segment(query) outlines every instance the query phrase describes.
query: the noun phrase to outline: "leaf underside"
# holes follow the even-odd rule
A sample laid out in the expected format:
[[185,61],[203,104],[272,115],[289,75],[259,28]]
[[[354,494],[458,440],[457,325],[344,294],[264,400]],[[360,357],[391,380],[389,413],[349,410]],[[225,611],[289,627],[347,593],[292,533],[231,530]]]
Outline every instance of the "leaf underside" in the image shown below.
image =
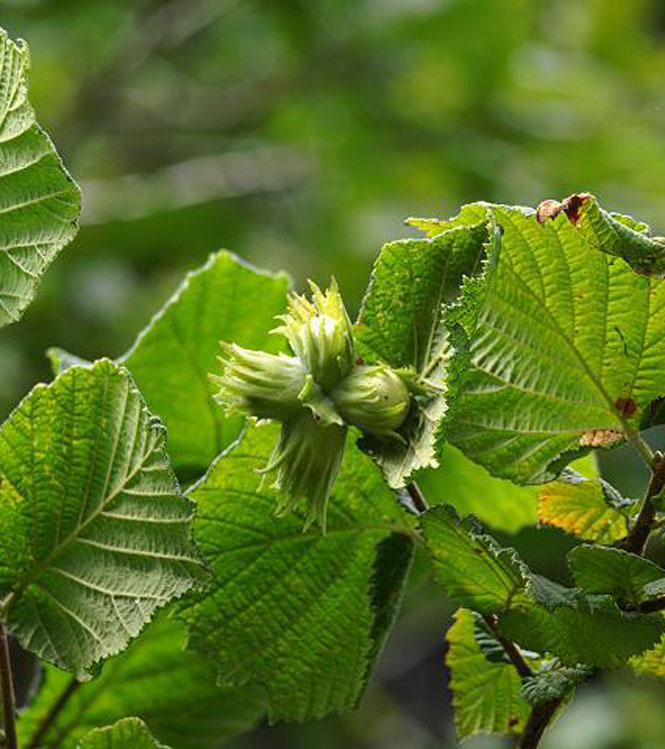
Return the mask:
[[125,718],[111,726],[96,729],[88,733],[79,743],[77,749],[129,749],[171,749],[159,743],[153,738],[145,724],[137,718]]
[[501,548],[475,524],[472,518],[461,520],[450,506],[441,506],[428,511],[421,520],[425,541],[432,557],[435,578],[444,588],[449,597],[465,606],[486,614],[501,612],[509,606],[514,596],[524,591],[528,582],[528,570],[513,550]]
[[627,533],[627,516],[630,503],[626,501],[620,502],[612,497],[609,486],[600,478],[586,478],[566,468],[558,480],[546,484],[541,487],[538,494],[538,518],[541,523],[552,525],[584,539],[600,543],[612,543],[624,537]]
[[45,660],[82,676],[95,662],[120,651],[136,636],[158,608],[189,590],[202,578],[202,565],[189,537],[194,505],[181,496],[165,451],[165,429],[149,412],[127,372],[104,359],[89,368],[73,367],[47,386],[37,385],[0,428],[0,527],[6,529],[0,537],[0,593],[8,603],[8,628],[24,647]]
[[62,248],[73,239],[78,229],[77,220],[80,210],[80,191],[64,168],[50,139],[36,122],[34,111],[28,100],[29,51],[23,41],[16,43],[0,28],[0,326],[15,322],[32,300],[41,277]]
[[332,493],[325,536],[318,529],[303,532],[304,512],[275,518],[276,495],[255,471],[265,463],[277,438],[276,426],[250,427],[241,441],[215,464],[189,495],[198,503],[195,536],[216,577],[215,587],[187,599],[180,612],[190,631],[190,645],[215,661],[223,684],[260,684],[268,690],[270,720],[303,720],[354,707],[362,692],[372,663],[392,621],[409,565],[411,546],[405,516],[369,459],[349,443],[341,472]]

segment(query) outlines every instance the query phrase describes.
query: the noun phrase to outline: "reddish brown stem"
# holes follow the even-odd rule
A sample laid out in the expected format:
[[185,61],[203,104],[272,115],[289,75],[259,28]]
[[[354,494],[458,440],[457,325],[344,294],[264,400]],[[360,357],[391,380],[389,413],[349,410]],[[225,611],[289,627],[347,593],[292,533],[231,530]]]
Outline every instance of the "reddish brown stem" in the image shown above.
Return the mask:
[[653,468],[651,479],[644,498],[643,503],[635,523],[626,537],[619,545],[625,550],[642,556],[649,536],[654,526],[656,511],[652,499],[658,496],[665,486],[665,459],[660,455]]
[[0,688],[2,692],[2,697],[5,737],[5,745],[6,749],[18,749],[18,741],[16,731],[16,704],[13,681],[9,648],[9,643],[4,621],[0,617]]
[[536,749],[545,731],[563,701],[560,699],[556,699],[541,704],[533,708],[527,721],[524,731],[517,744],[517,749]]

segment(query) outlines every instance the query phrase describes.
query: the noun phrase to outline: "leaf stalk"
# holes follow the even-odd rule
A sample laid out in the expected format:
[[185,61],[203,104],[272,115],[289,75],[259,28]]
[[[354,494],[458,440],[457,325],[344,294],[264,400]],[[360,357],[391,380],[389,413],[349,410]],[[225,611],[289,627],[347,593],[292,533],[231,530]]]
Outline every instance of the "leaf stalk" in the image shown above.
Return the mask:
[[10,657],[8,636],[5,625],[4,619],[0,618],[0,688],[2,692],[2,698],[6,749],[18,749],[18,742],[16,730],[16,704]]
[[659,454],[655,454],[652,465],[652,474],[643,502],[636,520],[625,539],[619,544],[621,548],[638,555],[643,555],[648,538],[655,525],[656,508],[652,500],[660,494],[665,486],[665,457]]
[[81,685],[80,681],[73,677],[59,696],[40,723],[36,731],[28,744],[27,749],[35,749],[39,746],[58,716],[69,700]]

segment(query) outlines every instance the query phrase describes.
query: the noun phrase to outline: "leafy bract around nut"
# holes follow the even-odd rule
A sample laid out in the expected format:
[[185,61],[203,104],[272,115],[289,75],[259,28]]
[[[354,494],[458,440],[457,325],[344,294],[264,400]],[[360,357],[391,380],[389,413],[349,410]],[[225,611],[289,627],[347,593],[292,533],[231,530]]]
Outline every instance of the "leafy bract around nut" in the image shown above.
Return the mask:
[[399,240],[384,245],[374,267],[355,330],[358,351],[366,364],[383,365],[411,374],[405,378],[413,395],[408,415],[397,431],[402,439],[387,441],[368,435],[360,444],[379,464],[388,483],[394,488],[403,487],[417,470],[438,466],[444,439],[444,423],[450,419],[461,377],[466,368],[469,335],[475,327],[475,317],[485,294],[484,272],[499,243],[485,208],[471,216],[469,225],[437,224],[428,238]]
[[409,409],[409,392],[403,379],[396,372],[384,365],[359,366],[334,389],[331,396],[337,410],[345,421],[377,436],[390,436],[401,439],[395,431],[403,424]]
[[272,332],[286,336],[293,355],[276,355],[245,349],[230,343],[222,343],[222,375],[210,375],[217,388],[216,400],[230,412],[242,412],[261,420],[275,420],[282,424],[280,439],[262,473],[277,472],[274,486],[282,493],[277,512],[293,510],[300,499],[308,501],[309,509],[306,525],[316,522],[325,529],[327,502],[342,461],[348,426],[355,426],[382,439],[400,439],[395,432],[405,420],[411,406],[411,397],[406,382],[408,378],[384,365],[367,367],[356,363],[352,327],[335,281],[325,293],[312,283],[312,300],[293,294],[290,299],[287,314],[280,316],[282,324]]
[[287,339],[293,351],[305,365],[314,381],[323,391],[327,392],[343,379],[350,371],[354,363],[355,354],[352,327],[336,283],[333,278],[329,291],[323,292],[311,281],[312,301],[303,296],[294,294],[290,297],[288,312],[280,318],[284,323],[273,331],[283,334]]

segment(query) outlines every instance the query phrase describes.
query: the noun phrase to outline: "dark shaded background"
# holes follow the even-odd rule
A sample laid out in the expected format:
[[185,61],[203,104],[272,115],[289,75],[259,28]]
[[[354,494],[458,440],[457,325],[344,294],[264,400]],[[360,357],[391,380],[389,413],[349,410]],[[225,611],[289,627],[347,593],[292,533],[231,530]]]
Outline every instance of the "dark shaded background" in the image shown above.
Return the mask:
[[[5,0],[0,9],[0,25],[29,42],[33,58],[32,101],[83,191],[82,232],[46,276],[37,299],[21,322],[0,335],[0,410],[4,416],[34,382],[49,377],[43,350],[55,344],[88,358],[120,355],[189,269],[200,265],[211,251],[223,246],[264,267],[288,269],[300,286],[308,275],[324,284],[334,272],[352,309],[357,308],[373,258],[383,241],[410,233],[400,223],[406,215],[450,215],[464,202],[478,199],[530,204],[583,189],[593,191],[609,208],[631,213],[665,231],[665,4],[652,0],[555,0],[547,3],[506,0]],[[442,640],[452,610],[417,564],[404,613],[360,712],[303,726],[262,729],[237,743],[242,748],[365,747],[424,749],[454,746]],[[665,747],[665,686],[618,675],[584,688],[545,746],[592,749]],[[561,555],[569,541],[553,531],[525,531],[511,539],[538,571],[564,579]],[[630,454],[605,456],[605,473],[630,495],[639,491],[641,479]],[[475,748],[505,746],[488,738],[468,743]]]

